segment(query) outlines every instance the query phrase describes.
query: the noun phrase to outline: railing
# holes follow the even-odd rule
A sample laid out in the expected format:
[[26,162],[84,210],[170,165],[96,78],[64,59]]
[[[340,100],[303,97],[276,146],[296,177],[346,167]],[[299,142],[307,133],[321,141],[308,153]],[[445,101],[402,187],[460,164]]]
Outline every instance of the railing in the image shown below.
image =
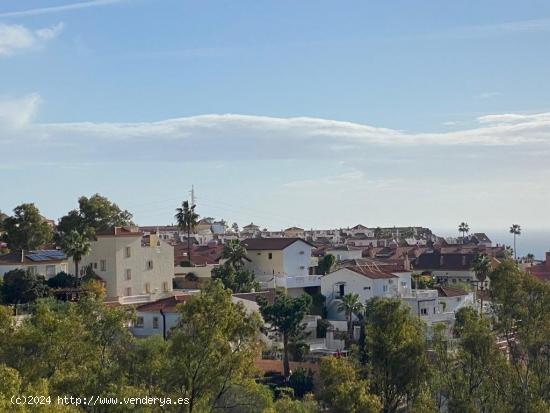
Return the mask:
[[290,288],[294,288],[313,287],[320,286],[320,275],[308,275],[306,276],[293,276],[279,277],[275,277],[277,287]]
[[144,295],[140,295],[124,296],[119,298],[119,302],[122,304],[137,304],[146,303],[151,301],[151,296],[148,294],[142,294]]

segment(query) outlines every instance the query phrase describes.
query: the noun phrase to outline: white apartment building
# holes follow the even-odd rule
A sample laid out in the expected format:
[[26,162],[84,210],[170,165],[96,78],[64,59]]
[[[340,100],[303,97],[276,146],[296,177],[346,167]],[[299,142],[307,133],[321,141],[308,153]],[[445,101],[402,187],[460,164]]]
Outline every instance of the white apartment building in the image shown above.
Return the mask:
[[267,288],[281,287],[287,289],[288,294],[300,295],[305,287],[320,287],[320,275],[311,274],[312,270],[311,252],[314,246],[301,238],[251,238],[241,241],[247,250],[250,261],[245,263],[245,267],[254,273],[256,279],[262,287]]
[[166,242],[153,235],[143,239],[143,233],[134,228],[122,227],[116,227],[108,231],[97,233],[97,241],[91,242],[91,253],[84,257],[80,265],[81,271],[87,266],[91,266],[95,273],[104,280],[106,287],[107,300],[128,304],[153,301],[172,295],[172,281],[174,273],[174,248]]

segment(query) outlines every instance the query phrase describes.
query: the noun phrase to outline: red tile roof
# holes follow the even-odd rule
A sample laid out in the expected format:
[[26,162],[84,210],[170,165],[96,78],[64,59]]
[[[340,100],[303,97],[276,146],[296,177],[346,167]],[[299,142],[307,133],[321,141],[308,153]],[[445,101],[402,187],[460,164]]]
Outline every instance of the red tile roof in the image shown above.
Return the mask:
[[396,275],[386,272],[380,270],[374,267],[370,266],[350,266],[345,268],[347,269],[371,279],[385,279],[398,278]]
[[160,312],[161,308],[165,312],[173,313],[177,312],[177,305],[183,303],[184,303],[194,296],[192,295],[176,295],[138,306],[136,311],[145,312]]
[[97,232],[96,235],[99,236],[116,236],[114,237],[123,236],[130,236],[139,237],[143,236],[143,233],[136,228],[126,227],[113,227],[108,230],[102,231]]
[[301,238],[250,238],[241,242],[247,250],[282,250],[286,248],[297,241],[301,241],[313,247],[315,247],[314,245]]
[[468,295],[468,293],[462,289],[444,286],[436,286],[436,288],[438,292],[438,296],[441,297],[455,297]]

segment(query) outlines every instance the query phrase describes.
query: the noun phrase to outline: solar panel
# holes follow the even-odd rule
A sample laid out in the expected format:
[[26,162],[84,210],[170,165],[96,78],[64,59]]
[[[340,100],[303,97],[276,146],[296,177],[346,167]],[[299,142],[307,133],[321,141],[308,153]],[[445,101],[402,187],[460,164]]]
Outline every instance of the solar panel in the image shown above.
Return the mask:
[[66,258],[65,254],[61,251],[55,250],[42,250],[38,251],[31,251],[25,256],[32,261],[41,261],[58,260],[62,260]]

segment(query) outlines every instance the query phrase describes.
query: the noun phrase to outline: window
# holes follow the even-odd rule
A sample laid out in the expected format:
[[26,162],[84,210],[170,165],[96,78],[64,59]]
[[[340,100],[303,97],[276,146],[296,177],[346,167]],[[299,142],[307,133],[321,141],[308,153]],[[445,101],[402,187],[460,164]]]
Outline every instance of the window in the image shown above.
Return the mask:
[[257,255],[260,256],[261,254],[261,252],[258,252]]
[[402,281],[401,284],[402,287],[406,287],[407,286],[407,282],[406,281]]
[[106,271],[106,260],[100,260],[100,270],[102,271]]
[[132,294],[132,289],[131,287],[127,287],[126,290],[126,296],[131,296]]
[[168,287],[168,282],[164,281],[163,284],[163,291],[167,292],[169,290]]
[[428,313],[426,308],[423,308],[419,311],[421,311],[421,315],[427,315]]
[[305,269],[305,266],[300,266],[300,269],[303,270]]
[[388,286],[387,285],[383,285],[383,292],[387,292],[388,290]]
[[136,319],[135,326],[137,328],[143,328],[144,326],[144,318],[142,316],[138,316]]
[[339,287],[339,296],[342,297],[345,295],[345,284],[340,284]]
[[126,247],[125,250],[125,256],[126,258],[130,258],[131,256],[131,247]]
[[393,280],[389,279],[391,280],[388,280],[388,284],[393,284]]
[[151,292],[150,283],[146,283],[145,286],[145,291],[148,295]]
[[153,267],[153,262],[154,261],[150,260],[148,261],[147,262],[147,268],[148,270],[152,270],[154,266]]
[[458,302],[462,301],[461,300],[461,297],[457,297],[456,300]]
[[270,259],[271,260],[273,256],[273,254],[272,253],[268,253],[268,259]]
[[126,269],[125,272],[126,280],[131,280],[132,278],[132,274],[131,269]]
[[37,267],[35,266],[29,266],[28,269],[29,274],[34,275],[38,274],[37,273]]
[[159,327],[159,318],[157,317],[153,317],[153,329],[158,329]]
[[46,268],[46,275],[47,277],[51,277],[55,276],[55,265],[47,265]]
[[303,255],[306,253],[304,251],[299,251],[301,252],[298,254]]
[[93,264],[93,268],[96,269],[98,268],[98,266],[97,262],[94,262]]

